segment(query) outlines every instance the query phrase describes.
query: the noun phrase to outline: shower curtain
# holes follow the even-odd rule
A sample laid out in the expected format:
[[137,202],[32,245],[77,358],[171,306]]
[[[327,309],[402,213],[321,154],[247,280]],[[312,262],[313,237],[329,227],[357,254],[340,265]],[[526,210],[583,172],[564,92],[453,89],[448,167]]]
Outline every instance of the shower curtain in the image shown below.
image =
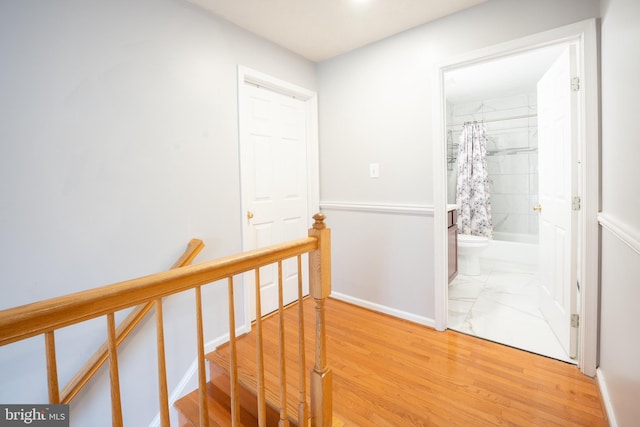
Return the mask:
[[457,161],[457,180],[456,201],[458,205],[458,228],[460,234],[484,236],[491,238],[492,232],[491,208],[489,190],[489,183],[486,158],[486,141],[484,123],[464,123],[460,140]]

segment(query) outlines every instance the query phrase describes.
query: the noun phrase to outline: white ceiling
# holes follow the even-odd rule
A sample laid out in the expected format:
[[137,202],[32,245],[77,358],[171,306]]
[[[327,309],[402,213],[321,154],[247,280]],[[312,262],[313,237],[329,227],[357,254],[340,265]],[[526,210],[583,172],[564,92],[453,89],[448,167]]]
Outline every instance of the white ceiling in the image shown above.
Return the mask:
[[188,0],[233,23],[315,62],[319,62],[412,28],[487,1],[488,0]]
[[465,102],[484,100],[525,93],[535,93],[538,81],[566,47],[566,43],[538,49],[485,62],[445,72],[445,89],[447,101],[453,104]]
[[[319,62],[429,22],[488,1],[484,0],[187,0],[226,20],[315,62]],[[558,47],[550,47],[450,71],[446,75],[446,86],[447,100],[454,103],[498,97],[535,90],[537,81],[555,58],[559,55]]]

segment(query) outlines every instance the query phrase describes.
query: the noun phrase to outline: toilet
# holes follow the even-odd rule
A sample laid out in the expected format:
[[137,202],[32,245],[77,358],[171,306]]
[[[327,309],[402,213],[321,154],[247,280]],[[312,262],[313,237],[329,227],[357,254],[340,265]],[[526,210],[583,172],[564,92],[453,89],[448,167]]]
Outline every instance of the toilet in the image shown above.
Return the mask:
[[463,275],[475,276],[480,275],[480,254],[489,246],[489,238],[484,236],[478,236],[462,234],[458,234],[457,238],[458,242],[458,265],[459,273]]

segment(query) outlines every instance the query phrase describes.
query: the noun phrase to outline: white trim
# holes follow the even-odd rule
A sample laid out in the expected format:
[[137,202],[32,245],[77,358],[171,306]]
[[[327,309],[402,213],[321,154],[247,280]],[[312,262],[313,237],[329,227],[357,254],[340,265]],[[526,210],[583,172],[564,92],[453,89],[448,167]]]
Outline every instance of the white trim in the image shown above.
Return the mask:
[[434,210],[433,206],[429,205],[414,205],[392,204],[356,203],[358,202],[338,202],[322,201],[320,204],[320,209],[325,210],[335,210],[357,212],[382,213],[390,213],[423,216],[433,216]]
[[436,64],[434,72],[432,104],[433,152],[434,218],[434,302],[435,327],[437,331],[447,330],[448,304],[448,230],[445,208],[447,203],[446,177],[447,172],[446,161],[446,121],[445,117],[446,105],[446,99],[444,93],[444,65]]
[[329,297],[378,312],[409,321],[429,327],[434,328],[435,324],[434,320],[426,317],[417,315],[407,312],[361,299],[344,294],[333,291]]
[[580,74],[583,81],[584,94],[581,98],[581,116],[584,133],[580,136],[583,140],[580,145],[582,164],[581,174],[582,180],[582,208],[580,212],[581,220],[582,244],[577,250],[582,252],[579,276],[582,280],[580,299],[579,357],[578,364],[580,371],[589,376],[595,376],[598,362],[599,310],[600,262],[600,228],[597,221],[597,216],[600,209],[600,143],[598,53],[597,27],[595,18],[575,24],[578,30],[582,27],[580,34]]
[[605,213],[600,213],[598,216],[598,221],[600,225],[637,253],[640,254],[640,235],[632,230],[625,224],[619,221],[610,215]]
[[[245,92],[246,83],[254,84],[284,95],[292,96],[305,102],[306,113],[307,163],[307,226],[311,227],[313,222],[312,216],[320,210],[319,203],[319,152],[318,129],[318,98],[317,93],[242,65],[238,65],[238,148],[240,152],[240,165],[241,167],[243,162],[241,148],[244,135],[242,128],[244,121],[245,106],[243,100],[246,99]],[[244,219],[244,214],[247,210],[247,202],[244,198],[244,193],[241,187],[241,209],[240,214],[242,219],[242,250],[248,250],[248,236],[247,229],[248,225]],[[249,290],[245,285],[244,290],[244,316],[245,328],[250,329],[251,317],[249,306]],[[242,171],[240,167],[240,181],[242,183]]]
[[[174,406],[175,402],[185,395],[185,389],[190,383],[193,377],[197,375],[198,365],[197,357],[190,365],[181,379],[169,395],[169,400],[168,405],[171,413],[176,413],[176,410]],[[216,350],[214,349],[230,341],[229,334],[227,333],[217,338],[205,343],[204,353],[207,354]],[[149,426],[150,427],[160,427],[160,412],[154,418]],[[236,331],[236,336],[241,336],[245,328],[238,328]],[[189,390],[186,392],[190,392],[193,390]]]
[[579,72],[584,90],[580,107],[580,156],[582,161],[581,178],[583,185],[581,219],[581,229],[582,237],[578,255],[581,259],[581,270],[579,275],[582,279],[580,314],[581,321],[578,365],[583,373],[590,376],[595,376],[597,366],[598,324],[599,251],[592,248],[599,248],[599,231],[597,216],[600,197],[599,180],[599,133],[597,43],[596,19],[590,19],[562,27],[470,52],[447,60],[435,65],[433,82],[433,146],[434,192],[434,289],[436,330],[446,330],[448,297],[447,274],[447,232],[445,212],[446,200],[445,153],[446,135],[445,122],[444,73],[453,69],[561,43],[576,43],[580,52]]
[[612,402],[606,383],[606,380],[605,376],[600,368],[598,368],[596,374],[596,378],[600,393],[601,398],[605,409],[606,414],[610,427],[617,427],[618,425],[616,420]]
[[240,86],[245,83],[251,83],[268,89],[275,92],[289,96],[293,96],[302,100],[306,101],[317,97],[316,92],[310,90],[250,68],[242,65],[238,65],[238,85]]

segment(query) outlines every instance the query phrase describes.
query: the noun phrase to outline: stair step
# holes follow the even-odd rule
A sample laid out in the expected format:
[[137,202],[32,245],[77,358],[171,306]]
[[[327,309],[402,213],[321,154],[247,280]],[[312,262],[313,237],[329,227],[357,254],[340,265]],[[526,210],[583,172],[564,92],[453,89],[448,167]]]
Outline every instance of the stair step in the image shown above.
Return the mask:
[[[280,416],[280,394],[279,323],[277,315],[263,319],[263,348],[265,375],[265,397],[267,409],[266,416],[268,426],[277,426]],[[298,426],[299,398],[299,382],[300,378],[298,340],[298,313],[297,306],[284,310],[285,334],[285,349],[287,404],[287,417],[292,426]],[[257,420],[257,407],[256,398],[257,382],[255,354],[257,345],[254,331],[237,339],[237,363],[238,369],[239,397],[241,408]],[[218,404],[229,409],[229,395],[230,383],[229,379],[230,349],[228,344],[224,344],[205,356],[208,362],[210,373],[210,384],[225,397],[218,395]],[[303,374],[306,380],[305,395],[307,396],[306,409],[309,412],[310,380],[310,373],[313,369],[315,340],[315,317],[308,313],[305,317],[305,340],[307,352]],[[342,427],[344,423],[334,412],[332,427]],[[305,311],[313,313],[314,307],[313,300],[305,301]],[[306,427],[310,420],[308,419],[300,425]],[[193,401],[197,404],[197,390]],[[197,416],[193,425],[197,425]]]
[[[231,411],[228,402],[228,396],[221,390],[212,383],[207,383],[207,398],[210,427],[224,427],[231,426]],[[178,400],[174,405],[178,412],[179,416],[179,427],[199,427],[199,393],[197,389]],[[241,426],[257,426],[257,419],[251,415],[248,411],[240,409]]]
[[[216,351],[205,356],[209,364],[210,380],[207,384],[208,404],[209,419],[212,427],[231,425],[230,393],[229,360],[228,354]],[[254,373],[249,373],[240,365],[238,369],[239,395],[241,414],[241,426],[256,426],[258,415],[256,390],[258,385]],[[179,427],[199,427],[199,393],[197,389],[177,401],[174,405],[179,413]],[[278,426],[280,417],[279,408],[280,399],[278,393],[271,389],[279,389],[268,383],[265,393],[267,426]],[[294,396],[290,394],[287,408],[289,420],[291,427],[297,427],[298,408],[292,403]]]
[[[227,354],[216,351],[207,355],[206,358],[209,363],[211,383],[223,393],[223,397],[227,406],[230,406],[230,385],[229,362]],[[238,367],[239,399],[242,409],[248,412],[256,419],[258,418],[257,399],[257,379],[254,372],[247,372],[240,363]],[[277,392],[278,388],[272,384],[268,384],[265,390],[266,414],[267,426],[277,426],[279,422],[280,416],[279,406],[280,398]],[[287,411],[288,417],[291,427],[296,427],[298,424],[298,410],[294,403],[291,404],[293,395],[288,397]]]

